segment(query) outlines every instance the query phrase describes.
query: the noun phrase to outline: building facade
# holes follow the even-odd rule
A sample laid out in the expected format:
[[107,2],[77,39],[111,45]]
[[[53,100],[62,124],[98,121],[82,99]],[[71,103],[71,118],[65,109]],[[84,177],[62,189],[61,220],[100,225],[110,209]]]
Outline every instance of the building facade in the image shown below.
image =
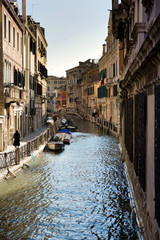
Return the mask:
[[0,52],[0,114],[0,151],[3,151],[8,145],[12,143],[12,138],[15,131],[17,128],[23,134],[24,117],[25,99],[25,85],[23,67],[23,57],[23,50],[22,46],[24,26],[18,16],[18,8],[17,4],[13,2],[4,1],[6,0],[0,2],[0,17],[1,15],[0,24]]
[[117,134],[119,134],[120,130],[120,115],[119,94],[118,95],[119,87],[119,83],[121,75],[121,69],[123,60],[122,47],[122,42],[114,37],[112,31],[112,13],[110,13],[110,16],[108,24],[108,35],[106,39],[106,43],[104,44],[103,45],[103,52],[102,56],[99,60],[99,78],[98,99],[98,103],[99,117],[105,121],[107,123],[109,130]]
[[55,109],[54,107],[55,112],[58,112],[64,110],[62,109],[66,110],[66,99],[67,101],[66,96],[66,86],[63,86],[59,87],[56,91],[56,97],[54,99],[55,105]]
[[56,99],[58,96],[59,89],[60,89],[66,86],[67,84],[67,78],[61,77],[52,76],[48,76],[47,87],[47,99],[48,97],[47,103],[50,110],[51,108],[51,111],[55,112],[56,110]]
[[[0,152],[6,149],[8,145],[12,144],[13,140],[13,135],[16,130],[20,130],[21,138],[38,128],[44,124],[44,119],[46,118],[47,108],[46,94],[47,80],[46,58],[47,44],[45,37],[44,29],[40,27],[39,23],[34,22],[30,17],[27,17],[26,10],[26,0],[22,0],[22,16],[19,15],[19,11],[17,1],[0,0],[0,85],[0,92],[1,90],[0,99]],[[40,38],[43,45],[43,54],[38,52],[38,45]],[[38,104],[36,106],[36,97],[38,94]],[[40,86],[36,87],[38,83]],[[37,106],[38,111],[35,110]],[[38,117],[35,117],[37,113]]]
[[35,80],[35,107],[36,111],[35,113],[34,130],[38,129],[39,127],[44,125],[47,114],[47,76],[48,78],[47,70],[46,65],[47,67],[47,47],[48,45],[45,36],[45,30],[44,28],[40,26],[40,23],[34,22],[34,29],[33,31],[36,38],[36,54],[35,65],[36,69]]
[[122,152],[124,157],[128,172],[129,179],[133,189],[134,197],[139,218],[145,239],[156,240],[160,239],[160,164],[160,149],[159,145],[160,139],[160,53],[160,0],[155,0],[129,1],[125,0],[119,5],[117,0],[112,0],[112,24],[114,36],[123,41],[124,59],[122,74],[122,79],[120,83],[121,93],[121,139]]
[[91,67],[92,68],[95,64],[95,63],[93,60],[89,59],[84,62],[79,62],[79,65],[73,68],[66,71],[68,82],[66,90],[67,92],[67,108],[76,111],[80,111],[85,112],[86,110],[85,108],[86,106],[85,100],[86,102],[85,96],[84,81],[85,75]]
[[35,100],[35,93],[34,80],[34,76],[36,71],[35,66],[36,46],[36,39],[32,31],[33,25],[31,29],[31,23],[29,22],[29,18],[27,17],[26,8],[26,1],[23,1],[22,8],[22,16],[21,18],[25,28],[24,34],[23,45],[23,65],[25,80],[26,97],[25,116],[25,130],[24,135],[26,135],[32,132],[34,128],[33,129],[34,121],[34,115],[33,107]]
[[84,95],[85,93],[84,100],[84,105],[85,113],[91,115],[91,116],[98,112],[97,107],[98,92],[99,82],[98,78],[99,74],[99,68],[97,63],[90,68],[84,76]]

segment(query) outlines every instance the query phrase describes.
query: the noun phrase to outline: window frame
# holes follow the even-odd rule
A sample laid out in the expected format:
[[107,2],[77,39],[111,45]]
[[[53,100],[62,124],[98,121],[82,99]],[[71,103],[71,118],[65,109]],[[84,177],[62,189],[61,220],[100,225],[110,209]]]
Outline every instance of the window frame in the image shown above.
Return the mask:
[[20,45],[20,41],[19,41],[20,39],[20,35],[18,31],[17,32],[17,50],[19,53]]
[[16,38],[15,40],[16,30],[14,26],[13,27],[13,47],[15,50]]
[[11,43],[11,22],[9,18],[8,20],[8,41],[10,45]]
[[4,31],[4,38],[7,39],[7,16],[4,12],[4,25],[3,23]]

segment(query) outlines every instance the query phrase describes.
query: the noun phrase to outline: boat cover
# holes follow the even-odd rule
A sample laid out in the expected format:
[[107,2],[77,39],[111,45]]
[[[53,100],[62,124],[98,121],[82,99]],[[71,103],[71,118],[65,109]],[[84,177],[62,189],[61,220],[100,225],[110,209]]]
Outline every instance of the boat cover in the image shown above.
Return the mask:
[[67,133],[71,135],[71,132],[67,129],[61,129],[63,130],[59,130],[58,133]]

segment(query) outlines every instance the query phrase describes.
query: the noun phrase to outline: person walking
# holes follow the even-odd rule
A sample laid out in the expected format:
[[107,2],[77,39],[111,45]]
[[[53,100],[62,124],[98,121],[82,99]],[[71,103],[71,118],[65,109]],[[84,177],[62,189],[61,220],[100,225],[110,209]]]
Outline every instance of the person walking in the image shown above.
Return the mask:
[[13,136],[14,140],[13,146],[14,145],[16,149],[17,145],[19,148],[20,144],[20,135],[18,131],[17,129]]

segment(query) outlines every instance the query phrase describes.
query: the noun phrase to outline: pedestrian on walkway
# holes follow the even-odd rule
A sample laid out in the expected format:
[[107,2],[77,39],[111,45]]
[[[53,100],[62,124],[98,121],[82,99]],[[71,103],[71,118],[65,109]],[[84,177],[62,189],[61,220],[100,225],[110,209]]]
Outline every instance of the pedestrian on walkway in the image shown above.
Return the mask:
[[16,149],[17,145],[19,148],[20,144],[20,135],[18,131],[17,129],[13,136],[14,140],[13,146],[14,145]]

